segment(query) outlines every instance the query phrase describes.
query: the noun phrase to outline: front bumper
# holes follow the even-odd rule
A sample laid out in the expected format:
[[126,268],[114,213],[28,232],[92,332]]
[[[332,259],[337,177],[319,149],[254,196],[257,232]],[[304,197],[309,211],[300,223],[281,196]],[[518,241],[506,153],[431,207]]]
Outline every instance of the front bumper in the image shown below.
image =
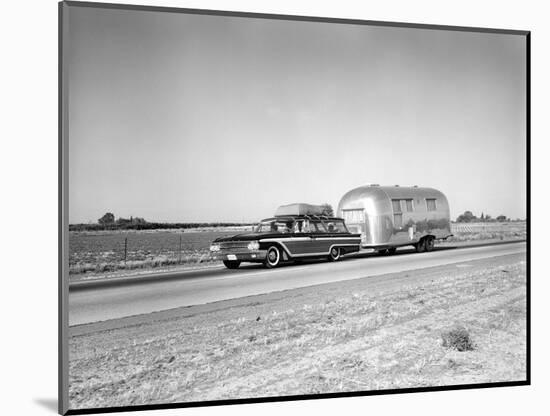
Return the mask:
[[222,250],[217,252],[212,253],[212,257],[216,260],[228,260],[232,261],[255,262],[262,262],[265,260],[267,251],[265,250],[258,250],[236,251]]

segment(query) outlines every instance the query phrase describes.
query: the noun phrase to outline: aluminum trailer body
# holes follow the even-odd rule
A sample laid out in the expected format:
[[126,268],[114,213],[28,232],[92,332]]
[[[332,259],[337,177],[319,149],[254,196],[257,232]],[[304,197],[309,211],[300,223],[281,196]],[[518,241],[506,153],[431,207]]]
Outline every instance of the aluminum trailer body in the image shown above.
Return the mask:
[[337,211],[337,215],[345,220],[346,225],[351,232],[361,234],[361,247],[393,252],[399,246],[413,245],[419,251],[430,251],[435,241],[451,236],[450,214],[448,201],[443,193],[433,188],[392,186],[366,185],[354,189],[346,193],[340,201]]

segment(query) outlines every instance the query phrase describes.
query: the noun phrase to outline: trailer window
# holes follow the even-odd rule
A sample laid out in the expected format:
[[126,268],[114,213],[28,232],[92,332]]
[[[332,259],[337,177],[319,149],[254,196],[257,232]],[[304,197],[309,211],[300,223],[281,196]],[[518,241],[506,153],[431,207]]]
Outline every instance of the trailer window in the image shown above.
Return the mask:
[[401,204],[399,199],[392,199],[392,201],[393,211],[397,213],[397,212],[401,212]]
[[413,210],[413,200],[411,199],[407,199],[405,200],[406,206],[406,211],[408,212],[412,212]]
[[436,211],[436,199],[428,199],[427,197],[426,201],[427,205],[427,210],[430,211]]
[[343,210],[343,216],[346,223],[361,223],[365,221],[364,209],[351,209],[349,210]]

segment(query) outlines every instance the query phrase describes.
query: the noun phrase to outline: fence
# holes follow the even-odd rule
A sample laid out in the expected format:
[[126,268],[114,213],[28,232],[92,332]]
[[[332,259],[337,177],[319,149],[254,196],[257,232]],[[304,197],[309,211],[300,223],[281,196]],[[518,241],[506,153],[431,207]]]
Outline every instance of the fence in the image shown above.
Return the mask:
[[495,222],[497,223],[451,223],[451,231],[453,235],[450,241],[495,240],[518,240],[525,239],[527,235],[526,226],[526,222],[513,222],[501,223]]
[[87,272],[98,272],[115,271],[121,269],[152,268],[179,264],[191,266],[212,261],[209,250],[209,246],[214,239],[221,236],[234,234],[236,232],[222,232],[212,231],[208,232],[161,232],[149,233],[145,232],[123,233],[74,233],[69,236],[69,269],[71,274],[75,274]]
[[524,231],[526,228],[526,222],[512,222],[500,223],[496,222],[494,223],[451,223],[451,229],[453,233],[468,233],[491,232]]

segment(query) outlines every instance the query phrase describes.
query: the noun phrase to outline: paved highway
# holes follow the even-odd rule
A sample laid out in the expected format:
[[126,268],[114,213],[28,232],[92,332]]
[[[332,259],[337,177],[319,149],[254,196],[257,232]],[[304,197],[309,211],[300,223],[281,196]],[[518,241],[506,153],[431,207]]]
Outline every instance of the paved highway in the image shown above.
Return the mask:
[[387,256],[362,255],[334,263],[322,262],[283,266],[277,269],[267,270],[257,265],[243,266],[235,271],[220,268],[199,271],[171,273],[149,279],[136,279],[130,283],[73,287],[69,294],[69,322],[71,326],[148,313],[184,306],[188,306],[321,284],[443,265],[498,256],[502,256],[525,252],[526,248],[525,242],[507,244],[472,247],[438,249],[432,252],[419,254],[407,249],[398,251],[397,255]]

